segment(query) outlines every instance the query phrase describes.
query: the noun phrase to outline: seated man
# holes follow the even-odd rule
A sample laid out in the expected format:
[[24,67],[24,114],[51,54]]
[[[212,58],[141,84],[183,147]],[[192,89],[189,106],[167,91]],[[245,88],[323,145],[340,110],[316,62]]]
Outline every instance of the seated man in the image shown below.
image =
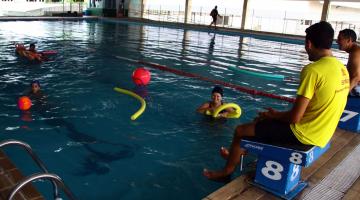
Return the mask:
[[[212,97],[211,95],[212,100],[201,105],[197,110],[197,112],[204,114],[208,111],[211,113],[212,113],[216,110],[215,109],[224,104],[223,100],[222,102],[223,94],[223,89],[219,86],[215,86],[212,91]],[[227,108],[219,113],[218,117],[227,117],[228,114],[235,111],[231,108]]]
[[320,22],[306,28],[305,49],[310,59],[313,63],[306,65],[302,70],[300,76],[300,84],[297,93],[297,98],[292,108],[288,111],[277,111],[271,108],[266,112],[260,112],[259,115],[253,122],[237,126],[229,151],[222,149],[221,154],[227,161],[225,167],[219,171],[210,171],[205,168],[203,173],[207,178],[216,180],[224,178],[231,174],[240,160],[240,156],[246,153],[244,149],[240,148],[240,143],[243,137],[255,137],[265,143],[273,143],[271,142],[290,144],[300,144],[315,145],[323,148],[330,140],[337,126],[338,122],[345,107],[349,90],[349,75],[344,65],[332,55],[331,47],[334,36],[334,31],[330,24],[326,22]]
[[349,29],[345,29],[341,31],[340,30],[337,41],[340,50],[346,51],[349,55],[347,66],[348,72],[349,70],[350,80],[350,96],[360,96],[360,47],[356,44],[356,40],[357,38],[356,34],[353,30]]

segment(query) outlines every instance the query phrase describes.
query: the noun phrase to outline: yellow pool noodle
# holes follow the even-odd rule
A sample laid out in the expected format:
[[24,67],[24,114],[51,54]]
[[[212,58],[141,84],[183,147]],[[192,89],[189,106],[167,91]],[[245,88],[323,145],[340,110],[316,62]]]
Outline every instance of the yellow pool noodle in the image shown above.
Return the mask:
[[138,95],[128,90],[122,89],[118,87],[115,87],[114,90],[121,93],[129,95],[137,99],[141,102],[141,106],[140,109],[131,116],[131,120],[135,120],[144,112],[146,107],[146,103],[144,99]]

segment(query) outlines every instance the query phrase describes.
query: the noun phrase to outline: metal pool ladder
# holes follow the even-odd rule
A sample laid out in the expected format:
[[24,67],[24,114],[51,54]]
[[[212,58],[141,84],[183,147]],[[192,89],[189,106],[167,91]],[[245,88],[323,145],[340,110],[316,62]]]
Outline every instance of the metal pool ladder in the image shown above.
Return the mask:
[[35,180],[42,179],[46,179],[50,180],[53,186],[54,192],[54,198],[55,200],[59,200],[63,199],[59,196],[58,186],[60,186],[63,190],[69,199],[73,200],[77,200],[73,194],[70,190],[64,183],[60,177],[55,174],[49,173],[47,169],[43,163],[39,158],[33,151],[31,147],[26,143],[21,141],[15,140],[10,140],[12,139],[8,140],[5,140],[1,142],[0,143],[0,148],[11,145],[19,146],[25,149],[38,166],[42,171],[42,173],[36,173],[31,175],[27,177],[17,184],[8,196],[7,200],[12,200],[13,198],[20,189],[29,183],[30,183]]

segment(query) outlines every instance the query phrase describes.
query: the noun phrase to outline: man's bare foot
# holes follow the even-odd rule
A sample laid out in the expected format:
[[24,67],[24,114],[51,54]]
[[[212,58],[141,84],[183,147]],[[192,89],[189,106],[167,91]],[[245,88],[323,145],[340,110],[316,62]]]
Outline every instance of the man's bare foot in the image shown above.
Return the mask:
[[[229,152],[230,153],[228,149],[224,147],[221,147],[220,149],[220,153],[221,157],[225,159],[226,160],[227,160],[229,156]],[[248,153],[245,152],[243,153],[242,154],[242,155],[246,155]]]
[[209,179],[211,180],[218,181],[229,181],[230,179],[231,173],[229,174],[225,173],[227,172],[219,171],[209,171],[208,169],[204,169],[203,171],[203,175]]
[[223,147],[220,148],[220,153],[221,157],[225,159],[226,160],[227,160],[229,156],[229,152],[227,148]]

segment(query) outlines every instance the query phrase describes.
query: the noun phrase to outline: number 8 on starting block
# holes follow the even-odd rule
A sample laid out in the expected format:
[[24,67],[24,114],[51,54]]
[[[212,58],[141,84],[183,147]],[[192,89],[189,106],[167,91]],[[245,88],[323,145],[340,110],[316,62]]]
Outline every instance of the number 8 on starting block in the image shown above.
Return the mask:
[[243,139],[241,142],[241,147],[252,153],[257,154],[258,158],[255,179],[253,184],[280,197],[287,199],[291,199],[307,186],[307,183],[300,181],[302,166],[306,167],[311,165],[318,158],[331,146],[328,143],[324,148],[308,145],[303,145],[294,147],[284,146],[276,146],[255,141],[251,139]]

